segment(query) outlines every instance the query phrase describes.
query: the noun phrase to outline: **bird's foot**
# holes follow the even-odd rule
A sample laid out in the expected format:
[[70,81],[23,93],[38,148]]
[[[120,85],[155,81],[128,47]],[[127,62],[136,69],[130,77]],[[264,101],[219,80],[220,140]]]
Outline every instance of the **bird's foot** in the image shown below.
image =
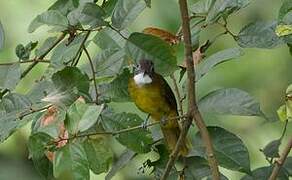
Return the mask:
[[150,115],[149,113],[146,119],[145,119],[141,125],[141,126],[143,129],[147,129],[148,125],[148,120],[150,116]]

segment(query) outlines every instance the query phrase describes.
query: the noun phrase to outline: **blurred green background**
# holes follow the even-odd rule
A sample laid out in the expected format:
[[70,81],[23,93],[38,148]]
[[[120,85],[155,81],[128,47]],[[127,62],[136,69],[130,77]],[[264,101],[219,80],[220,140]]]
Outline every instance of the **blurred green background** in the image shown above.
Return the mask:
[[[262,109],[270,118],[276,119],[276,111],[279,106],[284,103],[284,95],[286,88],[292,81],[292,58],[285,45],[275,49],[244,49],[245,55],[238,59],[218,66],[198,83],[199,97],[214,89],[221,87],[233,87],[240,88],[248,92],[252,95],[261,103]],[[52,35],[48,33],[46,28],[41,28],[32,34],[27,33],[27,28],[29,24],[34,17],[47,9],[55,0],[20,0],[2,1],[0,2],[0,18],[6,34],[5,47],[0,52],[0,62],[18,61],[14,52],[14,50],[17,44],[21,43],[25,44],[31,41],[38,41],[42,42],[45,38]],[[284,124],[278,121],[271,123],[264,123],[263,119],[251,117],[219,116],[209,116],[205,118],[208,125],[219,125],[238,135],[243,141],[249,149],[252,169],[268,164],[259,149],[265,146],[270,141],[276,139],[280,136]],[[25,180],[40,179],[33,167],[32,163],[28,158],[28,153],[26,144],[29,133],[29,124],[27,126],[18,131],[0,146],[0,180],[14,180],[18,179]],[[141,31],[143,28],[151,26],[163,28],[175,33],[180,25],[180,18],[178,8],[177,0],[153,0],[151,9],[146,9],[136,20],[131,27],[131,31]],[[281,5],[282,1],[268,0],[251,0],[250,5],[229,18],[228,25],[232,32],[237,33],[247,23],[257,20],[265,20],[269,21],[277,18],[278,11]],[[140,157],[135,160],[113,179],[121,180],[140,177],[139,179],[147,178],[138,173],[138,169],[142,164],[146,157]],[[38,65],[20,84],[17,88],[17,92],[24,93],[30,88],[36,78],[40,76],[45,69],[45,65]],[[230,36],[222,36],[207,52],[207,56],[217,51],[230,47],[238,46]],[[223,31],[219,26],[213,26],[203,33],[202,32],[201,42]],[[243,174],[223,169],[222,170],[230,179],[235,180],[240,178]],[[127,103],[123,111],[132,111],[133,104]],[[292,135],[292,122],[288,126],[288,133],[286,137]],[[117,153],[122,152],[122,146],[115,144]],[[92,175],[92,179],[103,179],[104,174],[98,176]],[[91,46],[91,52],[93,53],[98,50],[95,46]],[[182,52],[178,52],[179,56],[178,61],[182,60]]]

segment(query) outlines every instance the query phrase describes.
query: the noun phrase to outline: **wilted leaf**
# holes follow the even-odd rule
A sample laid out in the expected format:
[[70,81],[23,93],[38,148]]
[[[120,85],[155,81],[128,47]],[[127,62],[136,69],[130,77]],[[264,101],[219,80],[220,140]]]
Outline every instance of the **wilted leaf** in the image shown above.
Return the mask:
[[106,142],[106,139],[100,138],[96,138],[98,139],[88,139],[84,142],[84,146],[86,154],[87,154],[87,158],[89,162],[90,169],[96,174],[101,174],[99,173],[107,172],[113,159],[113,154],[110,148]]
[[0,89],[6,89],[13,90],[16,86],[20,79],[20,74],[21,74],[20,70],[20,66],[19,63],[14,63],[16,64],[8,65],[1,65],[0,68]]
[[283,43],[283,41],[276,35],[275,31],[277,24],[277,22],[263,22],[257,21],[259,22],[254,22],[247,25],[239,32],[237,42],[241,47],[246,48],[274,48]]
[[122,29],[123,29],[132,23],[142,11],[146,8],[146,4],[144,0],[118,0],[114,9],[111,20],[114,27],[121,30]]
[[197,2],[196,3],[191,5],[190,7],[190,11],[195,14],[207,14],[215,1],[216,0],[201,0]]
[[149,34],[160,38],[168,43],[172,45],[175,44],[177,44],[179,41],[178,37],[175,35],[165,30],[153,27],[147,27],[149,28],[145,28],[142,32],[145,34]]
[[126,149],[120,156],[116,162],[114,162],[108,174],[106,175],[105,180],[111,180],[117,172],[128,164],[128,163],[138,154],[128,149]]
[[237,58],[243,55],[243,53],[242,49],[238,48],[229,48],[231,49],[226,49],[213,54],[205,59],[197,66],[196,73],[196,79],[198,80],[203,76],[210,71],[216,66],[227,61]]
[[67,18],[58,11],[54,10],[49,10],[39,15],[35,18],[34,19],[29,26],[28,31],[30,33],[34,32],[36,29],[43,25],[46,25],[53,26],[63,29],[61,30],[65,30],[66,29],[68,25],[68,21]]
[[213,113],[229,115],[251,116],[264,116],[260,108],[260,104],[251,96],[246,92],[242,90],[234,88],[229,88],[227,89],[222,89],[216,90],[208,94],[202,98],[200,100],[198,104],[201,111],[209,113]]
[[[261,167],[256,169],[251,172],[251,175],[246,175],[242,178],[240,179],[243,180],[265,180],[269,179],[270,176],[272,172],[272,168],[274,168],[271,166],[264,166],[266,167]],[[282,169],[281,169],[278,175],[277,180],[287,180],[289,179],[287,173]]]
[[174,51],[169,44],[168,44],[159,38],[151,35],[147,35],[142,33],[132,33],[129,38],[126,44],[126,51],[133,60],[137,63],[142,59],[148,59],[153,61],[155,68],[156,71],[165,76],[169,75],[174,72],[177,68],[176,61],[176,57]]
[[66,145],[60,149],[56,151],[54,160],[53,161],[53,168],[54,176],[57,178],[61,176],[62,175],[67,174],[71,175],[72,179],[88,180],[90,179],[89,166],[86,153],[83,147],[80,143],[76,142],[71,142]]
[[262,150],[265,156],[271,158],[279,157],[279,147],[281,143],[281,140],[279,139],[275,140],[274,140],[270,142],[265,146],[263,150]]
[[276,28],[276,32],[277,36],[281,37],[282,36],[286,36],[292,34],[292,25],[278,25]]
[[[93,39],[93,42],[102,49],[114,49],[118,48],[120,49],[124,47],[126,42],[126,40],[122,37],[115,31],[109,28],[104,28],[103,30],[99,31]],[[124,31],[121,31],[122,34],[126,34],[128,32]]]
[[[241,139],[234,134],[222,128],[218,127],[208,127],[208,129],[213,145],[216,157],[219,163],[219,165],[225,168],[242,172],[249,173],[250,171],[250,163],[248,150],[244,144]],[[194,151],[196,155],[205,156],[205,146],[200,136],[200,133],[197,133],[193,142]]]
[[4,33],[4,29],[1,22],[0,23],[0,51],[2,49],[4,45],[5,35]]
[[[115,135],[115,138],[122,144],[128,148],[138,153],[146,153],[151,151],[151,145],[152,141],[151,134],[150,132],[144,129],[138,129],[136,130],[127,132]],[[143,119],[141,119],[138,115],[129,113],[119,113],[115,114],[106,112],[108,113],[106,114],[107,113],[102,114],[102,124],[106,131],[111,131],[115,132],[120,130],[129,128],[141,125],[143,123]]]

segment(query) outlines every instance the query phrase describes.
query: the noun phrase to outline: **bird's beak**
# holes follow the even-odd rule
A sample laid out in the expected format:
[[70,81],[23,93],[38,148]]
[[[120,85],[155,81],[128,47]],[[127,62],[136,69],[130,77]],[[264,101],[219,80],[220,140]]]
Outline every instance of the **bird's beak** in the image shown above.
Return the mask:
[[144,78],[146,74],[144,70],[143,72],[143,76]]

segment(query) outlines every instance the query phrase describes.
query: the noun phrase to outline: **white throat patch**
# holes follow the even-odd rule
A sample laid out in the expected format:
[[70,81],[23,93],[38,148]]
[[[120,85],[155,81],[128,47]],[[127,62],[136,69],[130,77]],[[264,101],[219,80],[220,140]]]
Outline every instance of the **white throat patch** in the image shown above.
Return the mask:
[[134,80],[136,84],[141,86],[147,84],[151,83],[152,81],[152,80],[149,75],[145,74],[145,75],[142,73],[140,73],[134,76]]

